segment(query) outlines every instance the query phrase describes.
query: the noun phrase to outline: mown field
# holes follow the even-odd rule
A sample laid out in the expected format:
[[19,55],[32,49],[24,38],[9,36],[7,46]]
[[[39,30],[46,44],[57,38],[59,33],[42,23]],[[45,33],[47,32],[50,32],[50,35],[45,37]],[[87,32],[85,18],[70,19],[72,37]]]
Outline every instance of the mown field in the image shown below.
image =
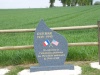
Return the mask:
[[[77,26],[93,25],[97,25],[97,21],[100,20],[100,6],[80,6],[78,7],[67,7],[63,8],[63,7],[56,8],[52,8],[34,9],[4,9],[6,10],[1,9],[0,12],[0,29],[23,29],[36,28],[36,27],[41,19],[44,19],[48,27],[60,27]],[[11,65],[24,64],[36,63],[37,61],[34,53],[34,49],[26,49],[22,50],[15,50],[9,51],[11,50],[4,51],[0,51],[0,65],[3,66]],[[96,46],[81,46],[79,47],[69,47],[69,52],[68,56],[66,60],[69,61],[98,61],[98,47]],[[33,41],[34,36],[34,32],[29,32],[27,33],[0,33],[0,45],[1,47],[6,46],[11,46],[26,45],[30,45],[34,44],[34,39]],[[59,33],[64,36],[69,43],[78,42],[97,42],[98,40],[97,35],[98,37],[98,34],[97,29],[85,29],[81,30],[77,30],[61,31],[56,31]]]

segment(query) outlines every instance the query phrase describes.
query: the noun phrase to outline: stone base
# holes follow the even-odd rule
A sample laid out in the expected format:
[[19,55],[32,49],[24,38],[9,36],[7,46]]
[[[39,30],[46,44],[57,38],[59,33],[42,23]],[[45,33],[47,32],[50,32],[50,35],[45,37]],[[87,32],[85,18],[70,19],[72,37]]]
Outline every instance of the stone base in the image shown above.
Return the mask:
[[82,72],[81,67],[78,66],[74,66],[74,70],[60,70],[46,71],[42,71],[34,72],[30,72],[30,70],[28,69],[26,69],[18,73],[17,75],[81,75]]
[[4,69],[0,69],[0,75],[4,75],[10,71],[11,70],[6,69],[8,68],[2,68]]
[[94,63],[90,63],[90,66],[93,68],[100,69],[100,67],[99,62],[92,62]]
[[69,65],[65,65],[53,66],[34,66],[30,67],[30,72],[43,71],[58,70],[74,70],[74,65],[67,64]]

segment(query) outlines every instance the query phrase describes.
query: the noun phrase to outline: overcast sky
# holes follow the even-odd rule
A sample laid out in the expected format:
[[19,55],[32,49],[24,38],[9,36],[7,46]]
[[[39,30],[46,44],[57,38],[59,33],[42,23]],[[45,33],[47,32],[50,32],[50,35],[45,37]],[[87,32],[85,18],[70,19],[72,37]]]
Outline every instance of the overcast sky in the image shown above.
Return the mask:
[[[0,0],[0,9],[14,8],[45,8],[49,7],[49,4],[50,6],[49,0]],[[62,6],[62,5],[59,0],[56,0],[54,5],[57,6]],[[100,0],[94,0],[94,3],[96,1],[100,1]]]

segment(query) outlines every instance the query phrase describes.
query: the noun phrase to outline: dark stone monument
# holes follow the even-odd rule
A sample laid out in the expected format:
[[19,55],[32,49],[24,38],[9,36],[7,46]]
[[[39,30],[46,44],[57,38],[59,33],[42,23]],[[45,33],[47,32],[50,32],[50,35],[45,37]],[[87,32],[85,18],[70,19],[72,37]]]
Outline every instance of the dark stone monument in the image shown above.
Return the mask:
[[64,69],[70,70],[74,70],[74,66],[69,64],[65,65],[64,64],[65,61],[68,53],[68,44],[66,40],[63,36],[52,30],[47,27],[43,20],[41,20],[37,28],[36,29],[34,36],[34,47],[36,56],[39,63],[39,66],[34,66],[30,67],[30,72],[41,71],[57,70],[66,70]]

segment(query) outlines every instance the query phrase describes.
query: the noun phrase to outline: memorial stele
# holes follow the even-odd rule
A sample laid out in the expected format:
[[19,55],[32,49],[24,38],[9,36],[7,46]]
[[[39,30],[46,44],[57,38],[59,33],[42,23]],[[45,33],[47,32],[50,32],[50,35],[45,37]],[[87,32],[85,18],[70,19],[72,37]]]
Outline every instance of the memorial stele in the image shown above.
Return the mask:
[[45,20],[41,20],[38,25],[34,34],[34,48],[36,56],[37,59],[39,64],[38,66],[34,66],[30,67],[30,72],[43,71],[58,70],[74,70],[74,66],[70,64],[64,64],[66,60],[68,53],[68,44],[66,40],[63,36],[47,27],[44,21]]

